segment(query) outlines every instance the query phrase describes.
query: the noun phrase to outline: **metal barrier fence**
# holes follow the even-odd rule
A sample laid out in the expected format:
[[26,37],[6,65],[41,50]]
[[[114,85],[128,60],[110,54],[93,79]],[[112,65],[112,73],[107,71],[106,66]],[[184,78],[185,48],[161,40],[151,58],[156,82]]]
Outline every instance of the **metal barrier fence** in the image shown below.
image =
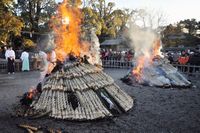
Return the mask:
[[[175,64],[171,64],[178,69],[178,71],[188,76],[200,76],[200,66],[190,65],[189,64],[185,65]],[[104,68],[129,68],[129,69],[133,67],[135,63],[133,62],[135,61],[130,62],[132,61],[126,62],[128,61],[112,60],[102,60],[102,64]]]
[[172,64],[173,66],[177,68],[180,72],[188,76],[192,76],[199,77],[200,75],[200,66],[190,65],[191,64],[184,65],[176,64]]
[[[129,69],[133,67],[134,65],[134,61],[132,62],[133,61],[128,61],[112,60],[102,60],[102,64],[104,68],[116,68]],[[182,73],[189,76],[198,76],[199,78],[200,74],[200,66],[190,65],[185,65],[175,64],[171,64],[175,67]],[[37,70],[40,64],[40,61],[36,60],[31,60],[30,63],[30,70]],[[7,61],[1,59],[0,62],[0,72],[7,72]],[[21,71],[22,62],[19,59],[15,61],[15,71]]]
[[102,64],[104,68],[132,68],[133,66],[133,62],[132,61],[128,61],[114,60],[102,60]]
[[7,62],[1,61],[0,62],[0,72],[6,72],[7,70]]
[[[3,73],[7,72],[7,61],[4,59],[0,59],[0,72]],[[30,63],[30,70],[37,70],[40,64],[40,61],[34,60],[32,60],[28,63]],[[15,70],[16,72],[21,71],[22,65],[22,61],[18,59],[16,59],[15,62]]]

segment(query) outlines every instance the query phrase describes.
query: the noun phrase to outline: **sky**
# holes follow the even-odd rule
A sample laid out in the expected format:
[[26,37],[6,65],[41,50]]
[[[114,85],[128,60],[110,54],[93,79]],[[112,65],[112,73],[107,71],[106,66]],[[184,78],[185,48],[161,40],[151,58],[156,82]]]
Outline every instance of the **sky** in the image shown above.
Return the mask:
[[[151,10],[160,11],[164,13],[167,19],[167,23],[170,24],[170,23],[173,24],[181,20],[194,18],[199,21],[200,21],[200,0],[105,0],[108,2],[115,2],[117,8],[121,8],[140,9],[146,9]],[[55,0],[58,1],[63,1],[61,0]]]
[[194,18],[198,20],[199,22],[200,18],[200,0],[106,0],[108,1],[115,2],[117,7],[122,8],[138,9],[143,8],[152,10],[161,11],[166,15],[168,23],[175,23],[181,20]]

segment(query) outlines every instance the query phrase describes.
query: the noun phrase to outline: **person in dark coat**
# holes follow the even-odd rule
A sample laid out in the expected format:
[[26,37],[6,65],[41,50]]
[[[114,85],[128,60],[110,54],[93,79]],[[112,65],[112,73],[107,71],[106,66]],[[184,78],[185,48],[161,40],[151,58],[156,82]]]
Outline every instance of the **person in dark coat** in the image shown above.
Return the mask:
[[5,59],[5,53],[7,49],[4,45],[2,48],[1,46],[1,51],[0,58]]

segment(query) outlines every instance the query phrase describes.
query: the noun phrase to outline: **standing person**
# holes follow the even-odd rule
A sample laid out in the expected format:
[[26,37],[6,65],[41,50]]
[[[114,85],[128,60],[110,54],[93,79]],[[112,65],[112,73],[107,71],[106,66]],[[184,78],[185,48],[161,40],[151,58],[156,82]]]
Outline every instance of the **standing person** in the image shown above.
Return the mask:
[[172,59],[173,57],[173,62],[176,63],[178,63],[179,54],[176,52],[174,53]]
[[[3,53],[3,47],[0,47],[0,58],[3,58],[3,55],[2,57]],[[5,52],[4,55],[5,57]]]
[[13,51],[11,46],[9,46],[5,53],[6,60],[7,60],[8,74],[12,73],[13,75],[14,73],[14,68],[15,58],[15,54],[14,49]]
[[41,59],[40,70],[40,75],[39,82],[42,83],[47,73],[48,69],[48,65],[47,54],[43,51],[39,51],[39,58]]
[[48,69],[48,65],[47,54],[43,51],[39,51],[39,57],[41,61],[40,64],[39,69],[40,67],[40,74],[39,81],[36,87],[36,88],[38,92],[42,92],[42,85],[44,81],[44,79],[47,73]]
[[0,58],[5,59],[5,53],[7,49],[7,47],[5,46],[3,46],[2,45],[1,50]]
[[179,64],[184,65],[188,63],[189,59],[189,57],[185,51],[182,51],[181,55],[178,59]]
[[20,59],[22,60],[22,71],[29,71],[30,70],[29,63],[29,53],[25,50],[24,50],[21,55]]
[[54,50],[53,50],[49,53],[48,54],[48,59],[47,57],[48,61],[48,69],[47,74],[51,74],[51,72],[54,68],[56,65],[57,57],[56,59],[56,54]]
[[168,59],[170,62],[171,65],[173,62],[173,57],[172,53],[169,52],[168,55]]

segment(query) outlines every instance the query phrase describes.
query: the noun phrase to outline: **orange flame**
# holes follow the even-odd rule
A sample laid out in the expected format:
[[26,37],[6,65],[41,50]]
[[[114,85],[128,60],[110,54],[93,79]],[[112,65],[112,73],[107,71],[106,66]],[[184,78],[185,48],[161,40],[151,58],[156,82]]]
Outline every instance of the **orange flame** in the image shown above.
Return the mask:
[[31,88],[30,89],[27,96],[29,99],[32,99],[34,94],[34,90],[35,89]]
[[[158,40],[155,40],[153,46],[152,51],[145,51],[148,52],[143,55],[138,57],[136,63],[137,61],[137,65],[132,71],[132,72],[135,77],[137,81],[140,81],[143,74],[143,70],[145,66],[145,62],[146,63],[149,65],[151,65],[153,63],[153,59],[157,56],[161,56],[161,51],[160,51],[162,47],[160,41],[160,39],[156,39]],[[150,54],[150,58],[149,56]]]
[[51,25],[54,31],[55,35],[55,41],[56,47],[55,51],[57,56],[57,59],[63,62],[69,53],[73,53],[76,56],[80,56],[81,44],[79,38],[80,38],[80,34],[81,14],[80,10],[78,7],[78,5],[70,6],[67,0],[65,0],[58,6],[57,15],[52,17],[52,19],[53,23]]
[[161,56],[161,52],[160,49],[161,51],[161,46],[160,39],[156,39],[158,40],[155,40],[153,48],[153,52],[152,57],[154,58],[156,56]]
[[137,65],[132,71],[132,72],[134,75],[137,81],[139,81],[141,79],[143,67],[144,67],[145,60],[145,56],[140,56],[137,61]]

